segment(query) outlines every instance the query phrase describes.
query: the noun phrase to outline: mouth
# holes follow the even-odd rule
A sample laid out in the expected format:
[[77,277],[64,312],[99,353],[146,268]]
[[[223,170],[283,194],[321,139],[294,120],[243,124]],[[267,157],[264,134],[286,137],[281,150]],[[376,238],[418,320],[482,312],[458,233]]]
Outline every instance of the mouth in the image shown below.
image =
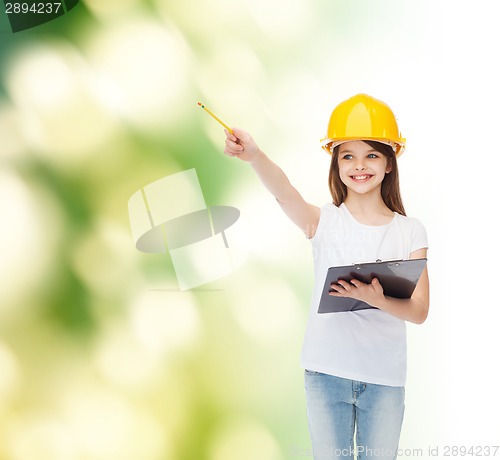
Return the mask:
[[367,174],[363,174],[365,175],[354,175],[349,177],[356,182],[365,182],[369,180],[369,179],[374,176]]

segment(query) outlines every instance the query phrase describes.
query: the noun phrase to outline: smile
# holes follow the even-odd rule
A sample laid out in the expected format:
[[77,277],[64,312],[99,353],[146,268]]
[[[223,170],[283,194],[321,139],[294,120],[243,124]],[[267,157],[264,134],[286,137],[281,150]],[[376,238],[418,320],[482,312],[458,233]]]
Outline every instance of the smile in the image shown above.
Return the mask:
[[355,176],[350,176],[351,178],[352,179],[356,181],[365,181],[371,178],[373,176],[371,175],[357,175]]

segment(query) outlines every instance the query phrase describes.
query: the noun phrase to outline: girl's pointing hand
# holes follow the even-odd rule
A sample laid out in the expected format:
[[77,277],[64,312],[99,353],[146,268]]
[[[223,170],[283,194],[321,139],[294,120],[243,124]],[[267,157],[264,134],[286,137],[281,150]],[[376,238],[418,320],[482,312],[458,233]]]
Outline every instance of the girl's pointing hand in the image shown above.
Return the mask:
[[224,153],[230,156],[239,158],[244,161],[251,162],[257,157],[260,152],[259,148],[249,133],[243,130],[237,128],[233,128],[233,134],[226,130],[224,130],[226,137]]

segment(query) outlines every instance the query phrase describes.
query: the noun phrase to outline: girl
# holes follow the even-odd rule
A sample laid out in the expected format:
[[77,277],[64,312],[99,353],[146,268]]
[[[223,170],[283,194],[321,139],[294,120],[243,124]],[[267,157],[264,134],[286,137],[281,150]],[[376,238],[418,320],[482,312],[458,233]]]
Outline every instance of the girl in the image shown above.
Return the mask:
[[406,216],[400,194],[396,157],[404,151],[405,139],[400,137],[395,117],[387,104],[361,93],[339,104],[332,113],[323,146],[332,156],[329,177],[329,185],[333,201],[320,207],[308,203],[291,184],[281,169],[262,152],[249,134],[235,127],[232,134],[227,131],[225,153],[249,163],[286,214],[310,239],[314,255],[315,283],[301,361],[305,371],[305,384],[308,420],[315,460],[332,459],[374,458],[387,460],[396,458],[404,410],[404,388],[406,376],[406,338],[405,321],[421,324],[426,320],[429,306],[429,287],[427,271],[423,272],[411,299],[397,299],[385,296],[381,285],[376,278],[369,285],[356,280],[332,284],[332,296],[355,298],[377,308],[348,312],[318,314],[318,305],[328,267],[378,260],[425,258],[427,254],[427,240],[425,230],[418,220]]

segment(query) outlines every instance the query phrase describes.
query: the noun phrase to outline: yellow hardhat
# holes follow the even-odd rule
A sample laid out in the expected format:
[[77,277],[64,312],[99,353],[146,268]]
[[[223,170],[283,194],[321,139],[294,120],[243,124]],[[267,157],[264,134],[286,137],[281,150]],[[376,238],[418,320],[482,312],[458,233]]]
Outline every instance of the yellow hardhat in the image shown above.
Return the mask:
[[392,146],[397,157],[401,155],[405,148],[406,139],[401,137],[395,116],[387,104],[368,95],[364,94],[358,94],[339,104],[333,111],[330,118],[328,126],[327,137],[321,140],[322,146],[329,154],[332,154],[334,146],[352,140],[373,140],[388,144]]

